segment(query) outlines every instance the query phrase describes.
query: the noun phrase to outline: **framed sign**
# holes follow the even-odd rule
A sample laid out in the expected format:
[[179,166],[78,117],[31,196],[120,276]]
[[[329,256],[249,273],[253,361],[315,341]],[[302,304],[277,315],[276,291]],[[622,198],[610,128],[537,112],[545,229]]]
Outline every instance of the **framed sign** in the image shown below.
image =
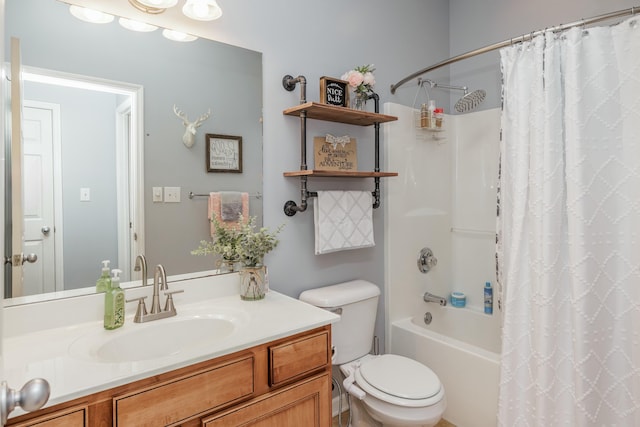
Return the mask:
[[212,134],[206,134],[206,164],[207,172],[221,172],[242,173],[242,136],[235,136]]
[[320,102],[324,104],[345,107],[349,107],[349,89],[348,82],[324,76],[320,78]]
[[326,137],[314,137],[314,169],[324,171],[340,171],[344,172],[357,171],[357,150],[356,139],[348,136],[335,137],[327,133]]

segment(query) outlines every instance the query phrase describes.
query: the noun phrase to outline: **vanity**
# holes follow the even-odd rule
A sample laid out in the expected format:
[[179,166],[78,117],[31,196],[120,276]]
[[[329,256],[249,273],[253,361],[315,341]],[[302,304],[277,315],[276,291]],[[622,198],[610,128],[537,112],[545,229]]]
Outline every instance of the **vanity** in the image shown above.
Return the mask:
[[[137,304],[127,303],[125,327],[109,332],[102,328],[102,295],[89,295],[5,308],[5,328],[5,378],[11,384],[21,384],[34,377],[45,378],[51,385],[51,396],[46,406],[35,412],[13,411],[7,426],[231,426],[235,425],[330,426],[331,419],[331,324],[340,318],[336,315],[273,291],[268,292],[264,300],[247,302],[239,299],[237,273],[191,278],[170,283],[170,290],[186,289],[174,297],[178,316],[140,324],[132,322]],[[150,294],[151,286],[126,289],[127,300]]]

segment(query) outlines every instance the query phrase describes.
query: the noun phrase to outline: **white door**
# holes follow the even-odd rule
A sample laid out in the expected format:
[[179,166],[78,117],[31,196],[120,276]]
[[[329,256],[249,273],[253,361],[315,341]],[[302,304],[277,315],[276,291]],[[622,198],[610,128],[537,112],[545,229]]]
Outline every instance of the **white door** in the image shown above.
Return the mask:
[[22,125],[23,145],[23,200],[24,232],[23,253],[37,254],[37,262],[23,264],[23,296],[56,291],[56,271],[61,272],[61,268],[56,269],[56,236],[62,235],[55,225],[54,198],[54,142],[59,141],[57,129],[59,129],[59,105],[53,104],[24,100]]

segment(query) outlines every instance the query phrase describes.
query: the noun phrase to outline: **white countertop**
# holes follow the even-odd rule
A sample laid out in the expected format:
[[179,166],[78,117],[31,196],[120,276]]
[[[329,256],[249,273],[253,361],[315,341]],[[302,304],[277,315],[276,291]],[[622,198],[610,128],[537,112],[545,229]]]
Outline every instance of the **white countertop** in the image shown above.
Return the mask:
[[[5,326],[4,355],[5,379],[10,387],[18,389],[31,378],[45,378],[51,387],[49,406],[220,356],[321,326],[336,322],[340,316],[270,290],[264,299],[259,301],[242,301],[238,295],[237,274],[227,274],[222,276],[205,277],[170,285],[171,290],[185,289],[184,293],[174,295],[178,315],[189,313],[241,313],[232,334],[220,339],[205,337],[196,347],[181,350],[176,354],[156,359],[117,363],[102,362],[70,352],[72,344],[88,334],[112,337],[153,323],[158,326],[176,317],[140,324],[133,323],[135,304],[128,304],[125,326],[113,331],[105,331],[101,320],[103,295],[87,296],[39,304],[37,308],[32,305],[4,309],[5,322],[11,329],[10,333]],[[126,290],[126,299],[151,294],[151,286]],[[10,415],[15,416],[24,412],[18,409]],[[37,320],[29,317],[36,314],[31,310],[37,310]]]

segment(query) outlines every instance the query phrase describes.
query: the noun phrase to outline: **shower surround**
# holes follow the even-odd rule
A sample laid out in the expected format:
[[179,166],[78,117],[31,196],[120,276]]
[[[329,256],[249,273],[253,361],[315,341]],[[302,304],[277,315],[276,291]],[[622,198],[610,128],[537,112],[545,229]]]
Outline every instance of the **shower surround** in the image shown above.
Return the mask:
[[[435,133],[416,127],[416,109],[386,102],[383,113],[397,116],[400,120],[384,125],[384,170],[399,171],[399,177],[383,181],[385,220],[385,276],[387,352],[407,355],[427,364],[440,378],[446,390],[448,403],[444,418],[461,427],[496,426],[500,342],[500,313],[494,300],[494,315],[483,314],[483,288],[486,281],[495,281],[495,214],[500,125],[500,110],[496,109],[445,117],[445,132]],[[448,298],[452,291],[465,292],[467,299],[466,308],[443,307],[422,301],[426,291]],[[417,269],[418,254],[423,247],[432,248],[438,264],[424,275]],[[426,312],[432,313],[434,330],[424,325],[422,319]],[[426,331],[415,330],[410,324],[422,326]],[[471,343],[469,337],[482,338]]]

